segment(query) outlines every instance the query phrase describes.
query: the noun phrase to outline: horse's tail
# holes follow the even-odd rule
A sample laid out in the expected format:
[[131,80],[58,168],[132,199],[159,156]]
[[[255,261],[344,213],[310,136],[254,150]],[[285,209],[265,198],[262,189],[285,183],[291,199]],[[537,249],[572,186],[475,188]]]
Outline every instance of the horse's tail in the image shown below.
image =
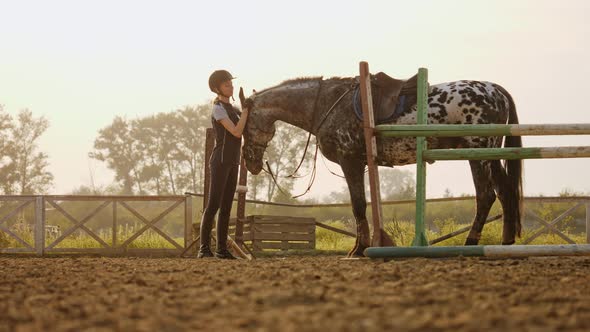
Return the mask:
[[[506,177],[505,180],[508,188],[507,193],[508,211],[504,211],[505,221],[508,225],[512,225],[512,232],[516,231],[516,236],[521,237],[523,209],[523,187],[522,182],[523,162],[520,158],[515,160],[505,160]],[[501,92],[507,97],[509,104],[508,124],[518,124],[519,122],[515,104],[511,95],[503,88],[499,87]],[[522,147],[522,140],[521,136],[505,136],[504,147]]]

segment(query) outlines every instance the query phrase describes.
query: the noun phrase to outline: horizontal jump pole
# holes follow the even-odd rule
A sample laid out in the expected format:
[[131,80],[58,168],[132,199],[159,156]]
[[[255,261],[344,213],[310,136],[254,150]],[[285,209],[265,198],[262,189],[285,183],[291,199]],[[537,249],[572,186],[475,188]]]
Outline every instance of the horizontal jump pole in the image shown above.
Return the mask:
[[514,124],[510,125],[502,124],[430,124],[426,125],[379,125],[375,127],[375,134],[385,137],[453,137],[476,136],[525,136],[548,135],[590,135],[590,124]]
[[590,255],[590,244],[581,244],[579,245],[515,245],[507,246],[499,245],[477,246],[415,247],[370,247],[364,250],[365,256],[372,258],[413,258],[417,257],[432,258],[455,257],[461,256],[468,257],[520,257],[543,256],[583,256]]
[[521,159],[535,159],[558,158],[586,158],[590,157],[590,146],[580,146],[576,147],[553,147],[541,148],[537,147],[525,148],[471,148],[449,149],[437,149],[427,150],[423,152],[423,158],[428,161],[441,160],[498,160],[502,159],[506,160]]

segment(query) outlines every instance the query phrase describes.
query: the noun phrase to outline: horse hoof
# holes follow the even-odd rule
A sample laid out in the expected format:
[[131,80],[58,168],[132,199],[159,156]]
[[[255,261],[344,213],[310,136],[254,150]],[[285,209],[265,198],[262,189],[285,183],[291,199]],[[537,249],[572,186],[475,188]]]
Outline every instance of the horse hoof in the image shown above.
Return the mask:
[[467,246],[478,245],[479,240],[478,239],[468,238],[467,237],[465,244]]
[[515,240],[513,240],[509,242],[502,242],[502,245],[513,245],[515,242]]

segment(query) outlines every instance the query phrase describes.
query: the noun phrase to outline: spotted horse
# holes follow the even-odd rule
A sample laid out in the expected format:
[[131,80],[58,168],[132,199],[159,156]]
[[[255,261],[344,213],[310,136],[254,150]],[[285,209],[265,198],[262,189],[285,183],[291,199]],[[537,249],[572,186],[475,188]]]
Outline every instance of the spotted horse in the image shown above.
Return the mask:
[[[321,153],[328,159],[340,165],[348,186],[357,229],[355,246],[349,252],[349,257],[362,256],[364,249],[370,246],[369,228],[366,216],[364,173],[367,158],[363,133],[363,123],[355,115],[354,90],[358,84],[358,77],[332,78],[313,77],[287,80],[276,86],[257,92],[247,98],[241,93],[240,98],[243,105],[248,105],[251,109],[244,136],[243,151],[247,169],[253,174],[259,174],[263,168],[263,155],[275,132],[275,121],[282,121],[302,129],[315,136]],[[430,86],[428,100],[428,124],[518,124],[518,118],[514,102],[510,94],[500,85],[484,81],[463,80]],[[476,214],[465,245],[477,245],[493,202],[499,197],[503,210],[503,225],[502,244],[509,245],[514,243],[516,236],[520,236],[522,209],[522,160],[493,160],[477,161],[469,161],[476,192]],[[416,163],[416,139],[408,137],[389,138],[377,137],[377,165],[390,167]],[[476,148],[522,147],[521,137],[516,136],[501,137],[431,137],[427,139],[429,149]],[[382,72],[372,76],[372,89],[378,97],[377,109],[398,104],[397,95],[388,92],[388,80],[392,78]],[[417,115],[415,98],[406,101],[406,106],[386,123],[391,124],[415,124]],[[384,245],[394,245],[388,235],[383,232],[381,240]]]

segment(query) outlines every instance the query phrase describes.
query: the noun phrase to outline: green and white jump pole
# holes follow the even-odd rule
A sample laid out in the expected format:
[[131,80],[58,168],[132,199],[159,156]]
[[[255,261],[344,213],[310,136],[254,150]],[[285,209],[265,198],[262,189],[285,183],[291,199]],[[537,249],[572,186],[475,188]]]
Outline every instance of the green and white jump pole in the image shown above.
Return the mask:
[[[417,137],[416,207],[415,236],[411,247],[380,247],[378,242],[365,250],[365,255],[372,258],[401,257],[438,257],[471,256],[506,257],[539,256],[590,255],[590,245],[573,245],[533,246],[529,245],[497,246],[439,247],[429,247],[425,232],[426,174],[426,161],[445,160],[479,160],[569,158],[590,158],[590,146],[564,147],[450,149],[427,149],[426,137],[502,136],[563,135],[590,135],[590,124],[523,125],[519,124],[479,124],[427,125],[428,93],[428,73],[426,67],[418,70],[417,121],[416,125],[385,125],[373,126],[373,120],[364,125],[367,133],[374,127],[373,134],[385,137]],[[371,181],[371,193],[378,185],[378,176],[375,181]],[[375,150],[374,141],[368,141],[367,150],[371,149]],[[369,97],[362,100],[366,104],[370,104],[370,89]],[[363,112],[371,114],[370,107]],[[361,70],[361,77],[368,75]],[[372,159],[373,155],[368,154],[368,159]],[[367,63],[360,63],[365,65],[368,70]]]
[[442,246],[438,247],[434,246],[426,247],[372,247],[365,249],[365,255],[372,258],[412,258],[416,257],[433,258],[456,257],[462,256],[467,257],[512,257],[549,256],[579,256],[590,255],[590,244],[582,244],[578,245],[513,245],[509,246],[501,245],[471,246]]

